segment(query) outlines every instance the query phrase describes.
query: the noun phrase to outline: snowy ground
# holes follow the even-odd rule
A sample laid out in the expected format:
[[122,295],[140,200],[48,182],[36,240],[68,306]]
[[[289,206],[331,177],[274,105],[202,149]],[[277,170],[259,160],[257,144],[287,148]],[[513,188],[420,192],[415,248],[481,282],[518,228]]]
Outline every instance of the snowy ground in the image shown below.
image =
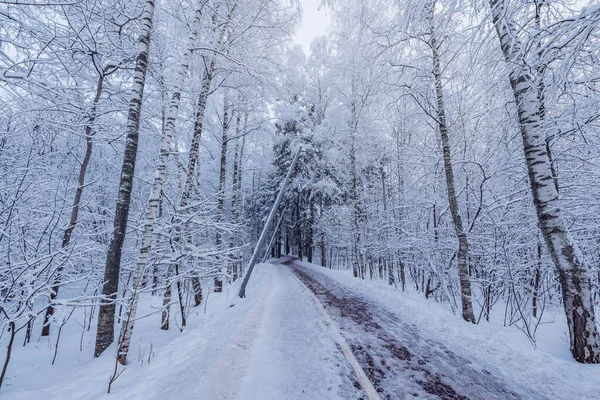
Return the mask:
[[[50,365],[53,353],[52,346],[42,341],[29,347],[15,349],[9,371],[9,384],[0,393],[2,399],[102,399],[106,398],[131,399],[211,399],[344,399],[360,397],[360,393],[354,386],[350,370],[311,298],[285,267],[261,263],[256,269],[248,288],[246,299],[239,299],[232,288],[221,294],[210,293],[206,315],[202,307],[189,317],[188,328],[183,331],[163,332],[158,329],[158,315],[142,320],[136,325],[129,366],[113,385],[111,395],[106,394],[108,378],[114,367],[114,346],[108,349],[100,359],[92,360],[93,332],[86,334],[83,352],[79,352],[78,346],[80,330],[64,331],[56,364]],[[152,354],[148,363],[151,344]],[[147,312],[151,307],[145,304]]]
[[600,398],[600,365],[585,365],[575,362],[569,354],[569,344],[565,341],[566,333],[566,323],[560,311],[556,309],[551,319],[555,323],[542,325],[538,334],[538,349],[533,348],[526,336],[515,328],[494,324],[484,323],[474,326],[466,322],[438,304],[419,296],[400,293],[394,288],[381,281],[360,281],[352,276],[351,271],[328,270],[308,263],[295,261],[294,264],[310,272],[312,276],[326,276],[333,279],[341,287],[391,313],[404,324],[415,330],[422,339],[438,343],[459,357],[468,360],[470,368],[491,371],[505,382],[510,382],[520,395],[525,389],[530,394],[521,394],[523,398],[545,397],[551,399],[571,400]]
[[[9,367],[7,384],[0,392],[0,398],[25,400],[72,399],[274,399],[355,399],[363,397],[357,386],[352,369],[336,343],[313,298],[293,274],[297,269],[314,280],[333,287],[336,296],[354,300],[354,307],[345,311],[333,308],[320,288],[316,294],[356,353],[359,360],[366,364],[365,370],[381,387],[394,388],[396,399],[414,390],[423,398],[439,398],[418,388],[427,379],[443,389],[456,388],[456,396],[449,394],[440,398],[461,398],[461,389],[471,398],[505,398],[597,399],[600,392],[600,367],[575,363],[568,355],[568,344],[564,342],[561,321],[541,327],[539,348],[534,350],[523,334],[514,329],[485,323],[475,326],[468,324],[439,305],[416,296],[401,293],[382,282],[357,280],[347,271],[333,271],[293,260],[292,267],[279,263],[258,265],[250,282],[246,299],[238,299],[233,288],[228,288],[222,293],[209,295],[206,314],[203,305],[189,316],[188,327],[182,332],[175,328],[168,332],[158,329],[159,314],[140,320],[135,329],[129,365],[113,385],[112,394],[106,394],[108,379],[114,367],[114,345],[99,359],[92,359],[94,331],[84,332],[74,323],[65,326],[55,366],[51,365],[56,335],[48,341],[39,338],[39,328],[28,347],[16,346]],[[371,367],[365,349],[381,351],[403,348],[413,356],[400,371],[403,362],[391,360],[387,375],[377,372],[382,360],[374,360]],[[159,305],[161,298],[146,298],[139,313],[151,313]],[[486,382],[496,396],[481,394]],[[370,330],[361,333],[360,326],[364,321]],[[446,371],[435,371],[438,365],[447,365]],[[429,364],[422,370],[414,369],[421,363]],[[443,360],[437,364],[431,360],[441,355]],[[481,397],[472,394],[476,384]],[[84,315],[74,315],[73,320],[81,320]],[[355,310],[368,312],[361,317]],[[465,382],[474,382],[471,389]]]

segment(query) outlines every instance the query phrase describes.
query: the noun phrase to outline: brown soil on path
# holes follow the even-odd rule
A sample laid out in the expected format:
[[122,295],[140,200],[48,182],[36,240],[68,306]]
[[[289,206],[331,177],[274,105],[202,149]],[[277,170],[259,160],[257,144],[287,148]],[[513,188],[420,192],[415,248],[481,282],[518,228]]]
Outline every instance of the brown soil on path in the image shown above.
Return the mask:
[[521,399],[544,399],[545,397],[524,388],[512,388],[502,377],[478,366],[481,362],[474,362],[451,351],[445,345],[422,337],[416,327],[402,322],[398,316],[344,287],[333,279],[312,269],[303,267],[297,264],[293,258],[282,261],[316,296],[338,326],[341,333],[382,399],[437,399],[458,400],[469,399],[478,400],[496,399],[500,400]]

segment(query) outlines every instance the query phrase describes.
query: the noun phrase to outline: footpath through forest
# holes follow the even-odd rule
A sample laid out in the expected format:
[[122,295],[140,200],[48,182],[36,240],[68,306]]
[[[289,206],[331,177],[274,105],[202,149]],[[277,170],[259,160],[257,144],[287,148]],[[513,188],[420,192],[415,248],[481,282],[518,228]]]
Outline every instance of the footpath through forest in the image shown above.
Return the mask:
[[[476,326],[469,324],[433,302],[400,292],[382,282],[360,282],[347,271],[329,270],[289,257],[257,265],[249,286],[246,299],[238,299],[234,287],[226,287],[223,293],[209,295],[208,301],[190,315],[188,329],[168,333],[152,328],[140,327],[132,348],[139,353],[138,360],[132,362],[113,385],[112,395],[106,394],[107,377],[114,362],[110,354],[95,360],[76,360],[66,355],[58,359],[58,368],[50,367],[29,385],[24,380],[28,375],[24,365],[21,374],[14,376],[15,385],[3,393],[9,399],[127,399],[294,400],[367,399],[351,361],[356,361],[377,393],[373,399],[594,399],[600,391],[597,368],[580,364],[534,348],[513,328],[500,328],[486,323]],[[351,358],[340,346],[340,336],[347,350],[351,349]]]
[[482,367],[482,363],[475,363],[469,359],[454,353],[443,344],[423,336],[417,327],[402,321],[398,316],[348,289],[331,278],[290,259],[284,262],[316,296],[331,317],[371,382],[382,399],[427,398],[436,398],[452,400],[475,399],[542,399],[546,397],[532,390],[509,382],[491,366]]

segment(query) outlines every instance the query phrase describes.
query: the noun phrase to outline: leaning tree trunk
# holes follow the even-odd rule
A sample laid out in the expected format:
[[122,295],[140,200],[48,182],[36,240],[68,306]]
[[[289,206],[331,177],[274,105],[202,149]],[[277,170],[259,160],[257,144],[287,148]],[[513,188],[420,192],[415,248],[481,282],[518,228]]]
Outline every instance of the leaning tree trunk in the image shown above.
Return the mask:
[[[433,72],[437,105],[437,121],[442,143],[444,165],[449,205],[455,230],[458,240],[458,246],[457,259],[459,278],[461,293],[462,315],[464,320],[470,322],[475,323],[475,319],[471,299],[472,293],[471,288],[471,284],[468,273],[468,251],[469,245],[467,236],[462,223],[455,186],[454,176],[449,141],[448,129],[446,121],[445,107],[442,86],[440,60],[438,43],[433,25],[430,31],[430,46],[432,50],[433,68]],[[432,2],[431,13],[430,17],[432,21],[435,2]]]
[[99,313],[94,356],[98,357],[114,340],[114,321],[119,278],[122,248],[125,237],[133,183],[139,136],[140,117],[148,60],[154,10],[154,0],[146,0],[141,19],[141,32],[139,40],[139,50],[134,71],[132,95],[129,105],[126,134],[126,140],[114,221],[114,227],[111,242],[107,253],[101,303]]
[[[61,247],[63,249],[69,245],[72,234],[78,221],[78,217],[81,199],[85,183],[85,178],[90,159],[91,159],[93,146],[93,128],[96,118],[97,108],[101,95],[105,77],[108,72],[117,67],[111,66],[107,66],[101,73],[98,79],[97,83],[95,96],[93,100],[88,121],[85,128],[86,150],[83,160],[80,167],[78,179],[78,185],[74,197],[69,224],[64,232]],[[64,268],[62,264],[57,270],[55,279],[50,296],[50,303],[46,309],[41,336],[49,336],[50,332],[50,324],[54,311],[53,303],[57,297],[61,282]]]
[[139,293],[141,289],[149,255],[152,245],[153,232],[159,209],[163,185],[166,177],[166,170],[178,113],[182,90],[184,84],[193,50],[195,46],[201,21],[201,11],[199,7],[195,12],[192,28],[188,41],[187,48],[178,71],[177,80],[173,89],[164,131],[162,144],[154,176],[154,182],[148,202],[140,249],[133,280],[133,291],[127,315],[122,326],[118,355],[119,362],[125,366],[135,319]]
[[516,103],[525,156],[538,223],[549,253],[557,269],[562,290],[563,304],[569,331],[571,352],[576,360],[583,363],[600,363],[600,338],[597,327],[591,285],[582,254],[566,226],[553,173],[545,138],[544,122],[540,111],[537,87],[523,58],[524,50],[514,23],[507,15],[507,11],[503,0],[490,0],[495,28],[509,71],[510,82]]

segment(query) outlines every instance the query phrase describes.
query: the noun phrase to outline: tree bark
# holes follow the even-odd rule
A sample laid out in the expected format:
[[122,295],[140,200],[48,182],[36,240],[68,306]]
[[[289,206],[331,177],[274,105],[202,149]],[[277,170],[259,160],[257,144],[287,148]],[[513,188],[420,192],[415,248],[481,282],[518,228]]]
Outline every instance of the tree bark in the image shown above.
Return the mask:
[[470,281],[468,271],[468,253],[469,245],[467,236],[464,230],[456,193],[448,130],[442,84],[439,48],[435,31],[434,22],[434,15],[435,1],[430,3],[431,7],[430,11],[431,25],[429,43],[432,50],[433,72],[435,88],[437,109],[437,121],[442,144],[446,183],[450,210],[458,241],[457,261],[461,293],[462,315],[464,320],[470,322],[475,323],[475,319],[471,299],[472,294]]
[[356,148],[355,144],[358,121],[356,106],[353,102],[351,106],[352,121],[350,126],[351,132],[351,138],[350,159],[352,179],[353,220],[354,236],[353,251],[354,255],[352,260],[353,266],[353,276],[364,278],[364,272],[365,268],[362,245],[361,225],[362,211],[359,203],[358,192],[358,173],[356,163]]
[[171,151],[171,144],[175,128],[182,91],[193,50],[195,46],[201,21],[201,9],[199,6],[195,13],[194,19],[186,50],[184,54],[172,95],[159,156],[154,176],[154,180],[146,211],[146,219],[144,224],[140,249],[133,280],[133,291],[127,316],[122,326],[118,357],[120,363],[125,366],[136,314],[139,293],[141,289],[153,239],[153,232],[159,209],[162,190],[166,176],[166,172],[169,155]]
[[[220,224],[223,220],[225,196],[226,178],[227,151],[228,143],[228,133],[230,122],[229,118],[231,104],[228,98],[228,93],[225,93],[224,99],[222,128],[221,151],[220,158],[219,181],[217,207],[217,223]],[[219,254],[224,254],[222,235],[217,226],[215,241],[216,248]],[[221,275],[214,277],[214,292],[222,292],[223,284],[223,276],[222,265],[221,268]],[[218,264],[222,262],[221,255],[217,259]]]
[[448,193],[448,201],[456,235],[458,239],[458,251],[456,257],[458,268],[462,309],[462,314],[465,321],[475,323],[475,316],[473,312],[473,305],[471,302],[471,282],[469,278],[469,241],[466,233],[463,227],[454,180],[454,172],[452,168],[452,157],[450,151],[450,141],[448,135],[448,127],[446,123],[446,113],[442,88],[440,63],[437,45],[437,41],[432,37],[430,42],[433,53],[433,73],[435,80],[435,88],[437,100],[437,112],[438,126],[442,143],[442,149],[444,156],[444,169],[446,173],[446,185]]
[[531,186],[531,190],[540,229],[548,250],[557,270],[562,291],[563,304],[569,330],[570,348],[575,359],[582,363],[600,363],[600,338],[597,327],[591,286],[583,256],[566,225],[560,204],[559,195],[545,138],[544,120],[540,112],[538,92],[535,82],[524,60],[524,50],[513,20],[508,15],[504,0],[490,0],[495,28],[505,60],[509,69],[509,78],[516,104],[526,163]]
[[[85,186],[85,178],[88,166],[92,155],[93,143],[92,139],[94,134],[93,129],[96,117],[97,107],[101,96],[105,75],[113,66],[107,66],[102,72],[99,77],[97,83],[95,96],[92,102],[89,119],[85,128],[86,150],[83,160],[80,167],[78,178],[78,185],[74,197],[69,224],[64,232],[61,247],[63,249],[69,245],[72,234],[78,221],[78,217],[83,190]],[[61,282],[65,264],[61,264],[57,270],[55,280],[53,284],[50,296],[50,303],[46,309],[44,319],[41,336],[49,336],[51,319],[54,313],[53,301],[57,298]]]
[[7,346],[7,350],[5,359],[2,370],[0,374],[0,388],[1,388],[5,378],[9,362],[11,358],[12,350],[15,337],[17,332],[16,330],[16,326],[14,321],[10,321],[8,325],[10,333],[10,337]]
[[[244,117],[244,121],[242,124],[240,115],[238,111],[236,123],[236,141],[234,153],[233,173],[232,182],[232,194],[231,213],[232,223],[235,227],[240,223],[242,202],[241,183],[241,170],[243,150],[245,138],[245,133],[247,129],[247,122],[248,114],[246,113]],[[236,229],[230,239],[229,248],[231,249],[239,245],[240,239],[240,233],[238,229]],[[238,279],[239,275],[237,267],[239,263],[236,259],[231,266],[232,280],[234,281]],[[242,136],[242,143],[240,149],[240,136]]]
[[303,253],[302,230],[302,219],[300,203],[301,203],[300,194],[297,194],[296,199],[296,222],[295,226],[296,228],[296,233],[297,253],[299,260],[302,261],[303,259]]
[[139,135],[140,116],[147,68],[154,10],[154,0],[146,0],[141,19],[141,32],[139,40],[139,50],[134,71],[132,95],[129,105],[126,134],[126,140],[114,221],[114,227],[111,242],[107,253],[101,303],[99,313],[94,356],[98,357],[114,340],[114,329],[115,305],[118,288],[122,248],[126,233],[137,154]]
[[327,267],[327,260],[326,247],[325,236],[324,232],[321,232],[320,236],[320,240],[321,266],[323,267]]

